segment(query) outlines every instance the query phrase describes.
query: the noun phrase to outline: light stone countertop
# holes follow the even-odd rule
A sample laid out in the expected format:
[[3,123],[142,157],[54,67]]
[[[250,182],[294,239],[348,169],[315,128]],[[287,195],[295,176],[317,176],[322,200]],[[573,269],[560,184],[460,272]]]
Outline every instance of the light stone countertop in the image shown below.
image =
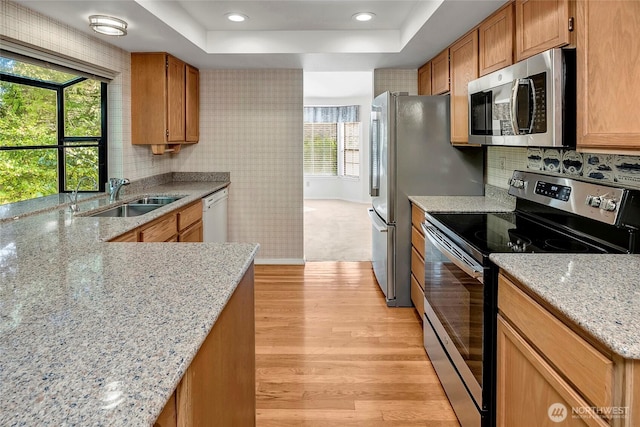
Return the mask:
[[580,327],[620,356],[631,359],[640,359],[640,255],[586,254],[491,254],[490,259],[529,289]]
[[423,210],[427,212],[509,212],[514,210],[515,206],[506,202],[492,197],[480,196],[409,196],[409,200],[418,206]]
[[[0,424],[9,426],[28,425],[138,426],[152,425],[255,256],[259,245],[248,243],[163,243],[141,244],[103,242],[226,186],[228,182],[178,182],[145,189],[144,193],[127,195],[125,200],[132,200],[142,194],[179,194],[187,197],[142,216],[131,218],[102,218],[73,216],[66,210],[55,210],[0,223]],[[82,211],[109,207],[103,198],[80,203]]]

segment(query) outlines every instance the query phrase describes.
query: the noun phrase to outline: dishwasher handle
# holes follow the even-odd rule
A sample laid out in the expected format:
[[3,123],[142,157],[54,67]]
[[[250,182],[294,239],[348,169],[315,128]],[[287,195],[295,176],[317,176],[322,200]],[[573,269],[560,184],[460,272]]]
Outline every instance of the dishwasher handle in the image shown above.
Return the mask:
[[229,189],[225,188],[223,189],[218,191],[208,196],[203,199],[203,209],[207,209],[211,207],[213,205],[221,200],[228,198],[228,190]]

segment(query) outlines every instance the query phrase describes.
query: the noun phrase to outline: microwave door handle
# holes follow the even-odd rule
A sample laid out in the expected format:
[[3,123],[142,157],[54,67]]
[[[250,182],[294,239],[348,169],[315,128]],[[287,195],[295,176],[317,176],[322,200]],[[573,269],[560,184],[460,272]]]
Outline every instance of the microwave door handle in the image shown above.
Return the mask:
[[529,78],[525,80],[527,80],[529,85],[532,103],[531,105],[532,107],[530,112],[528,133],[530,134],[533,133],[536,111],[537,113],[537,103],[535,93],[535,85],[533,79]]
[[[421,222],[421,226],[425,235],[434,246],[454,264],[462,270],[469,276],[482,282],[483,280],[483,267],[474,262],[473,265],[469,261],[465,260],[465,257],[449,249],[447,246],[455,247],[455,245],[447,238],[439,232],[432,226],[428,226]],[[446,242],[444,245],[441,241]]]
[[517,116],[517,102],[520,82],[520,78],[513,81],[511,99],[510,105],[511,115],[511,123],[514,136],[515,135],[519,135],[519,130]]

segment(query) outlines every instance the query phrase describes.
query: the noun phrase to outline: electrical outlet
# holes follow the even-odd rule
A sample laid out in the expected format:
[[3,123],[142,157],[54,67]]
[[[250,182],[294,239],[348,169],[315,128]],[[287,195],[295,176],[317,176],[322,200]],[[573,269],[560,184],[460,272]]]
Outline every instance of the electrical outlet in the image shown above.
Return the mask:
[[506,157],[500,157],[499,160],[499,168],[502,170],[506,170]]

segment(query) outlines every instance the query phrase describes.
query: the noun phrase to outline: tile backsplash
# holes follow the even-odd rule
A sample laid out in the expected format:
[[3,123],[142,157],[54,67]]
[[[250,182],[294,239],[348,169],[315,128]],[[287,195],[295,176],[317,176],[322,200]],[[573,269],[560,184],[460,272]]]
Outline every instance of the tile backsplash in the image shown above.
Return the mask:
[[508,181],[514,170],[535,170],[558,175],[577,177],[614,184],[624,187],[640,188],[640,156],[586,153],[568,149],[546,148],[495,147],[491,146],[487,148],[487,183],[502,188],[508,188]]

